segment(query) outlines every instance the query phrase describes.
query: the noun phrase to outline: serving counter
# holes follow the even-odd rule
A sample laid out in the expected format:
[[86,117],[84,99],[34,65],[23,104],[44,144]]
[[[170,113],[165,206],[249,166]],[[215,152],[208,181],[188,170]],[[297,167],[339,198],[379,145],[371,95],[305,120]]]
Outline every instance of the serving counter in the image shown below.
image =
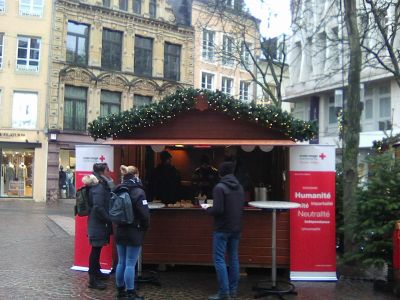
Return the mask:
[[[151,209],[150,227],[145,237],[143,248],[143,264],[171,264],[194,265],[212,265],[212,243],[213,217],[201,208],[172,208]],[[271,267],[272,263],[271,250],[271,214],[256,208],[245,207],[243,218],[243,227],[239,250],[239,259],[242,267]],[[290,251],[289,246],[289,212],[278,213],[277,220],[277,254],[277,267],[288,267]]]

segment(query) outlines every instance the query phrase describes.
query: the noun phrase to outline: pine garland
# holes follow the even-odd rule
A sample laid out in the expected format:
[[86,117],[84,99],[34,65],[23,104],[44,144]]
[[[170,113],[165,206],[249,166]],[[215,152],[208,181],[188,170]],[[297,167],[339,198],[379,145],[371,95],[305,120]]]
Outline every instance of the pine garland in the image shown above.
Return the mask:
[[205,95],[210,106],[214,110],[223,112],[232,117],[233,120],[242,119],[250,121],[259,124],[264,127],[278,130],[294,141],[302,141],[311,139],[316,136],[317,130],[317,126],[315,122],[308,122],[295,119],[288,113],[274,106],[264,106],[252,104],[247,104],[237,100],[219,91],[214,92],[212,91],[189,88],[189,89],[178,90],[173,94],[167,96],[161,101],[157,103],[152,103],[145,106],[98,118],[90,123],[88,129],[89,133],[95,140],[100,139],[105,139],[110,137],[117,138],[127,138],[132,136],[137,128],[142,128],[162,124],[172,118],[181,113],[195,109],[196,97],[200,95]]

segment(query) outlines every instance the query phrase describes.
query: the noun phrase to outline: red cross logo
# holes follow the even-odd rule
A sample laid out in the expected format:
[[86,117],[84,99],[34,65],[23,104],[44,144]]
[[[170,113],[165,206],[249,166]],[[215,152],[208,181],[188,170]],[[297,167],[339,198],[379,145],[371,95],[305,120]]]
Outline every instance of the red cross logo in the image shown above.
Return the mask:
[[327,157],[324,153],[322,153],[318,156],[323,160]]
[[105,159],[105,158],[102,154],[99,158],[99,159],[102,163]]

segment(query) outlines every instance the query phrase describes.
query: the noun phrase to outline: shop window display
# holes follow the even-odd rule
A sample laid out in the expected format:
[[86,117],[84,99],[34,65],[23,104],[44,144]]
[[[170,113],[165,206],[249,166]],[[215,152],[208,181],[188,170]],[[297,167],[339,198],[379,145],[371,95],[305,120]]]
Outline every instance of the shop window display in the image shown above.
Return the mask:
[[1,177],[0,187],[1,197],[32,197],[33,193],[33,177],[34,155],[34,151],[25,149],[21,150],[9,149],[3,149],[2,152]]

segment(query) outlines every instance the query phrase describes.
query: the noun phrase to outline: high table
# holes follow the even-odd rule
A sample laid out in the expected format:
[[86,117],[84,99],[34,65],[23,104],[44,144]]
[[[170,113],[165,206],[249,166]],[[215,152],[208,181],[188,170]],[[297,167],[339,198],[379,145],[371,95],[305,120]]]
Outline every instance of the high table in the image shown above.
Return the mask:
[[[138,259],[137,264],[137,277],[135,281],[138,283],[151,283],[156,285],[160,285],[160,283],[158,279],[158,277],[155,271],[150,271],[150,275],[146,276],[143,275],[142,264],[142,250],[140,250]],[[150,202],[148,205],[150,210],[155,209],[159,209],[165,207],[165,204],[161,203],[157,203]]]
[[[272,210],[272,241],[271,245],[272,257],[271,278],[271,282],[270,286],[264,287],[256,285],[253,289],[258,292],[255,296],[255,298],[260,298],[271,294],[277,296],[281,299],[283,299],[282,295],[287,294],[298,294],[294,290],[294,285],[288,282],[279,282],[282,286],[278,286],[276,278],[276,214],[277,210],[285,210],[292,209],[300,207],[299,203],[284,201],[251,201],[248,205],[265,210]],[[286,288],[281,287],[284,285]]]

